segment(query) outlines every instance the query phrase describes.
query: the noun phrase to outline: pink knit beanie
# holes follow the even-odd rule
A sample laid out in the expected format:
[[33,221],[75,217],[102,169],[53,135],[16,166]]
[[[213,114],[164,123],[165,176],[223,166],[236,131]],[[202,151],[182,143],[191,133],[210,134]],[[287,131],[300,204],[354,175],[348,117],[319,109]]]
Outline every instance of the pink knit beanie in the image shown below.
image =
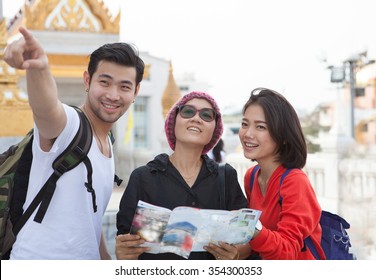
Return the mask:
[[216,102],[209,94],[202,92],[197,91],[193,91],[185,95],[176,102],[172,107],[168,113],[165,122],[165,131],[168,142],[172,150],[175,150],[176,137],[175,136],[175,122],[178,111],[178,106],[186,104],[190,100],[196,98],[205,99],[211,104],[217,115],[216,122],[216,126],[211,141],[203,148],[202,154],[205,154],[213,148],[219,140],[223,132],[223,128],[222,117],[218,106]]

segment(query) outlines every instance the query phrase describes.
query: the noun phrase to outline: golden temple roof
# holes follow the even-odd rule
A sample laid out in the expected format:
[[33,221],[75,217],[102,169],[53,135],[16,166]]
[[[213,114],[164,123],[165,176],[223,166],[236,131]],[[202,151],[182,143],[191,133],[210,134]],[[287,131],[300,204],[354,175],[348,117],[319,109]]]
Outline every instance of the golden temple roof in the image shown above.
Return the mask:
[[[27,95],[18,86],[19,80],[24,79],[25,71],[16,70],[6,64],[3,59],[5,48],[8,40],[17,34],[20,26],[26,26],[29,30],[34,31],[61,32],[62,36],[66,36],[67,33],[78,33],[83,32],[95,34],[100,37],[103,36],[107,37],[119,34],[120,26],[120,10],[115,18],[110,13],[102,0],[24,0],[25,4],[20,10],[9,22],[7,27],[5,18],[0,23],[0,120],[11,120],[9,121],[0,121],[0,136],[24,136],[33,125],[32,113],[28,102]],[[87,68],[89,50],[87,54],[79,53],[60,53],[60,49],[47,52],[52,73],[55,78],[67,78],[82,79],[82,73]],[[72,42],[73,49],[76,42]]]
[[18,86],[18,76],[14,68],[11,67],[3,61],[7,38],[6,33],[6,24],[4,18],[0,23],[0,121],[0,136],[20,136],[25,135],[32,126],[32,113],[26,96],[21,91]]
[[25,26],[31,30],[83,32],[118,34],[120,27],[120,11],[114,19],[109,12],[103,1],[97,0],[26,0],[25,4],[18,14],[11,20],[8,26],[8,31],[11,36],[17,33],[20,26]]
[[181,94],[180,90],[176,84],[175,80],[174,80],[172,63],[170,62],[169,76],[167,85],[162,96],[162,105],[163,115],[165,118],[167,114],[172,106],[180,99],[181,95]]

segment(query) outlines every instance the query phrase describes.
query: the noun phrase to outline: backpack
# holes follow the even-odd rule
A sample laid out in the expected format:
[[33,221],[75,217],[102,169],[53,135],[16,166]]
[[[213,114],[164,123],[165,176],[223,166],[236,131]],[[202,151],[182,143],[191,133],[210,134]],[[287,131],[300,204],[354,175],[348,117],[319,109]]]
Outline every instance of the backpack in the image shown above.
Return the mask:
[[[346,230],[350,228],[350,225],[345,219],[338,215],[322,210],[320,219],[320,223],[322,230],[321,246],[325,254],[327,260],[356,260],[355,254],[349,253],[349,248],[351,247],[350,238]],[[319,255],[316,249],[310,236],[304,239],[304,244],[303,251],[307,246],[317,261],[320,259]],[[252,191],[255,175],[259,169],[259,165],[256,165],[253,169],[251,173],[250,182],[250,190]],[[280,187],[282,187],[282,184],[285,178],[290,172],[293,169],[287,169],[281,177],[280,182]],[[279,203],[282,207],[282,197],[283,196],[279,195]]]
[[[40,205],[38,210],[34,219],[35,222],[41,223],[47,210],[55,190],[57,180],[66,172],[74,168],[83,161],[87,170],[87,180],[85,187],[92,197],[93,211],[97,211],[96,199],[95,192],[92,186],[92,166],[87,154],[91,146],[93,136],[91,126],[85,115],[79,108],[72,106],[78,113],[80,120],[79,129],[71,142],[68,146],[55,160],[52,165],[54,172],[45,183],[27,209],[23,213],[23,207],[26,197],[32,158],[32,151],[33,129],[17,144],[13,145],[6,151],[0,155],[0,248],[1,258],[9,258],[10,251],[18,233],[35,210]],[[115,174],[114,180],[119,186],[122,180]],[[111,141],[114,142],[113,134],[110,134]]]

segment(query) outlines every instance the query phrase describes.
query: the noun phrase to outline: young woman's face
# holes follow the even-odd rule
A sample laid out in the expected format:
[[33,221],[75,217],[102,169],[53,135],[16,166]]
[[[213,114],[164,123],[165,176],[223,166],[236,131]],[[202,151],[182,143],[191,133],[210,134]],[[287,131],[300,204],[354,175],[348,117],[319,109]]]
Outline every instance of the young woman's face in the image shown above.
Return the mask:
[[275,142],[272,138],[269,132],[267,123],[266,123],[264,111],[260,105],[256,104],[251,104],[246,110],[243,116],[242,122],[239,131],[239,136],[243,149],[244,156],[249,159],[255,160],[259,163],[264,162],[268,163],[274,162],[276,156],[275,151],[277,146]]
[[[175,126],[176,146],[177,148],[181,145],[187,147],[187,145],[193,148],[202,150],[212,139],[216,123],[215,119],[209,122],[202,119],[198,111],[191,117],[187,118],[183,118],[179,111],[176,118]],[[212,105],[207,100],[198,98],[193,99],[184,104],[191,106],[197,110],[201,110],[205,108],[213,109]],[[209,112],[204,111],[200,114],[204,114],[210,116]],[[190,111],[194,111],[194,109],[190,109]]]

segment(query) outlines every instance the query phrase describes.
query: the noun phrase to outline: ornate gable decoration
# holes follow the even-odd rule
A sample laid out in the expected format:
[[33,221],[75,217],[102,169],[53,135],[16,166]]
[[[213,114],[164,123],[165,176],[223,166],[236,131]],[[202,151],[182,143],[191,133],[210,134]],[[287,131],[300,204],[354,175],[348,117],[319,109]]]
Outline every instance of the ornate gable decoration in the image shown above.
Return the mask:
[[113,19],[104,3],[99,0],[36,0],[34,3],[26,5],[24,10],[25,14],[24,18],[27,28],[31,30],[45,30],[75,32],[110,33],[113,34],[119,34],[120,11],[114,19]]

